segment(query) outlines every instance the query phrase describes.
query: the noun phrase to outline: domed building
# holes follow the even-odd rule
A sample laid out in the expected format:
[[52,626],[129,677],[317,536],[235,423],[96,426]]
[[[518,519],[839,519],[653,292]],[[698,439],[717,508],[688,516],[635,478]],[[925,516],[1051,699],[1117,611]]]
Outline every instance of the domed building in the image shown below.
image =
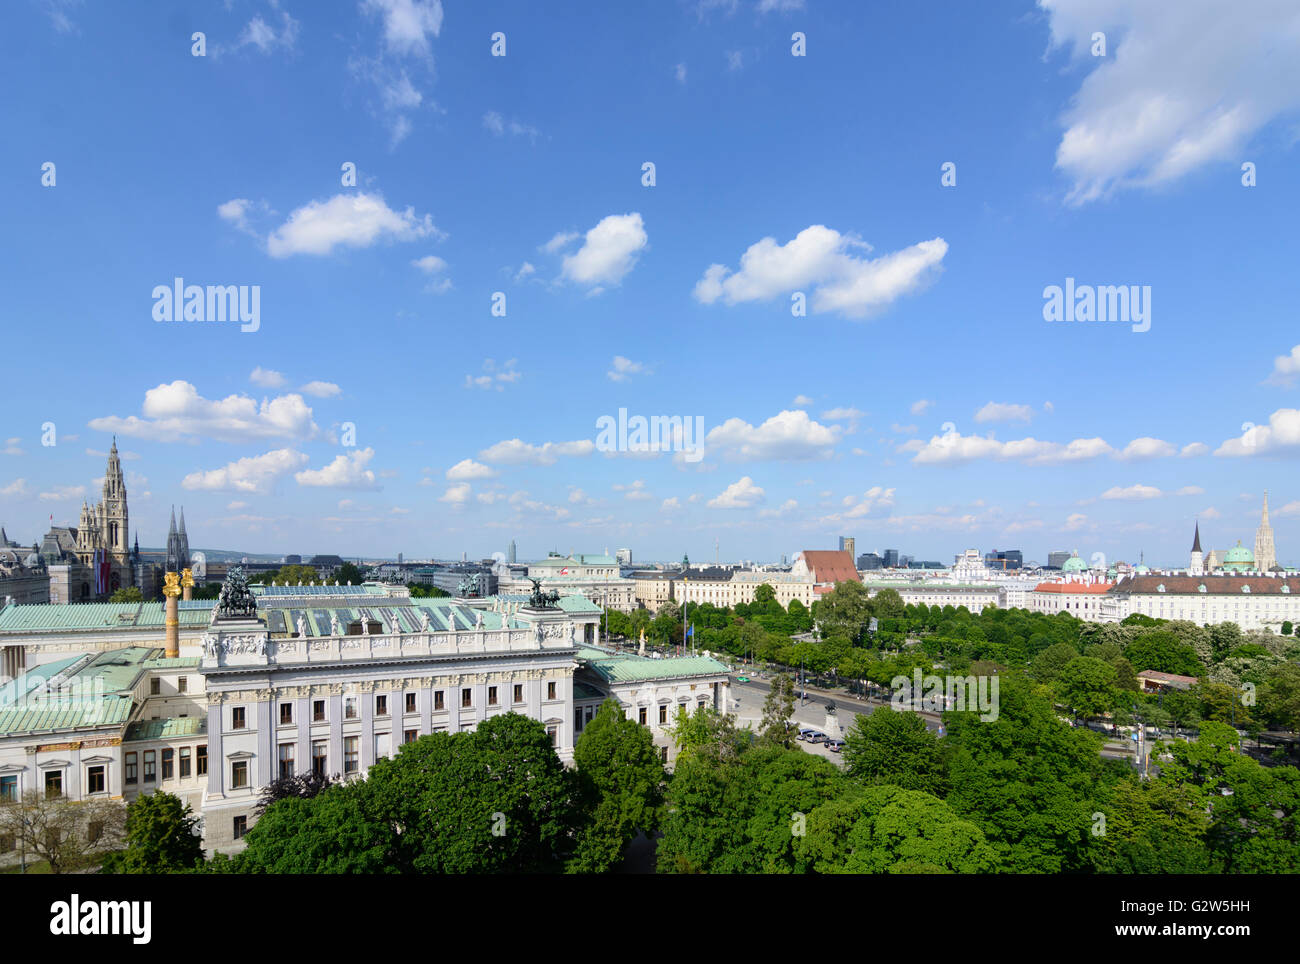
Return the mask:
[[1072,553],[1071,557],[1063,564],[1062,571],[1067,577],[1074,576],[1079,576],[1088,571],[1088,565],[1080,558],[1076,549]]
[[1234,573],[1255,571],[1256,567],[1253,551],[1242,546],[1239,539],[1236,545],[1228,550],[1224,555],[1221,568],[1225,572],[1230,572]]

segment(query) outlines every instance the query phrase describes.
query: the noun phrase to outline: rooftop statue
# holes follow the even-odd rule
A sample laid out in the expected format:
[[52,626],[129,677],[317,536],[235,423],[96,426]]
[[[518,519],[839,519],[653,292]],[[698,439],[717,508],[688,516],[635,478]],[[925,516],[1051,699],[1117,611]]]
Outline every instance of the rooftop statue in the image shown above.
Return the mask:
[[216,614],[218,618],[252,618],[256,616],[256,601],[249,589],[241,566],[236,566],[231,568],[220,591]]
[[547,592],[542,592],[540,580],[529,578],[534,588],[529,598],[529,607],[533,609],[541,609],[558,608],[559,592],[554,590]]

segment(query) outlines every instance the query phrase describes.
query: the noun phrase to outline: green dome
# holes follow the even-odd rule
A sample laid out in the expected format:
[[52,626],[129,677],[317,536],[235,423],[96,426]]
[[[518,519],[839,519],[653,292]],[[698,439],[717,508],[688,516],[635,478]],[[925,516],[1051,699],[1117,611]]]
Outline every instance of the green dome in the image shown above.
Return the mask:
[[1078,555],[1076,550],[1072,555],[1064,564],[1062,568],[1063,572],[1072,573],[1079,573],[1087,571],[1087,565]]
[[1254,558],[1252,551],[1242,546],[1239,539],[1237,545],[1226,552],[1224,557],[1223,568],[1238,570],[1238,571],[1255,569]]
[[1150,572],[1150,568],[1144,565],[1146,564],[1139,564],[1134,571],[1138,574],[1146,574]]

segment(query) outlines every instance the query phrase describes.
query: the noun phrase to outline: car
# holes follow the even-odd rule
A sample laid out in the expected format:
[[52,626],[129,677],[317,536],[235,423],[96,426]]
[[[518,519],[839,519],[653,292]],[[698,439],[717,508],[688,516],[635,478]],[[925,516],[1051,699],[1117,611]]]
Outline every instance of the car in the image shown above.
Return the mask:
[[798,740],[805,741],[818,732],[815,728],[809,727],[802,727],[798,730],[797,737]]
[[817,744],[826,742],[830,739],[828,735],[821,731],[814,730],[805,738],[807,742]]
[[841,752],[845,744],[845,741],[841,739],[827,739],[826,744],[827,748],[832,752],[838,753]]

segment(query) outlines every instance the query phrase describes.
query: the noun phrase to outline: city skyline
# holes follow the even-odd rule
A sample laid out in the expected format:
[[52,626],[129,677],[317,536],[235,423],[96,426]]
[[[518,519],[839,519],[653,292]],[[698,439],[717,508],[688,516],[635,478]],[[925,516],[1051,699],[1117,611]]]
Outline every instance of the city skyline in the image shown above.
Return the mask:
[[[1203,10],[1150,12],[1077,0],[1003,2],[933,18],[814,2],[686,3],[558,16],[530,8],[367,2],[323,9],[250,0],[177,12],[149,4],[122,16],[86,4],[21,4],[0,47],[10,68],[44,80],[14,107],[8,158],[9,416],[0,437],[0,526],[26,546],[94,500],[115,435],[131,504],[129,541],[163,546],[170,507],[185,505],[191,546],[235,552],[486,558],[518,542],[520,559],[631,547],[634,560],[735,559],[770,561],[853,536],[858,554],[888,548],[945,564],[965,549],[1021,548],[1027,561],[1061,549],[1159,567],[1185,566],[1195,524],[1207,549],[1253,544],[1266,488],[1280,564],[1300,564],[1300,494],[1286,480],[1300,446],[1300,346],[1291,328],[1287,214],[1300,199],[1293,161],[1300,57],[1277,19]],[[1141,288],[1148,325],[1045,321],[1046,289]],[[187,286],[234,286],[257,322],[182,321]],[[667,453],[628,451],[634,418],[668,414]],[[1131,91],[1179,100],[1161,126],[1141,127]],[[1180,42],[1192,21],[1218,44],[1215,58],[1189,58]],[[850,111],[824,90],[863,90]],[[50,368],[71,353],[73,379]]]

